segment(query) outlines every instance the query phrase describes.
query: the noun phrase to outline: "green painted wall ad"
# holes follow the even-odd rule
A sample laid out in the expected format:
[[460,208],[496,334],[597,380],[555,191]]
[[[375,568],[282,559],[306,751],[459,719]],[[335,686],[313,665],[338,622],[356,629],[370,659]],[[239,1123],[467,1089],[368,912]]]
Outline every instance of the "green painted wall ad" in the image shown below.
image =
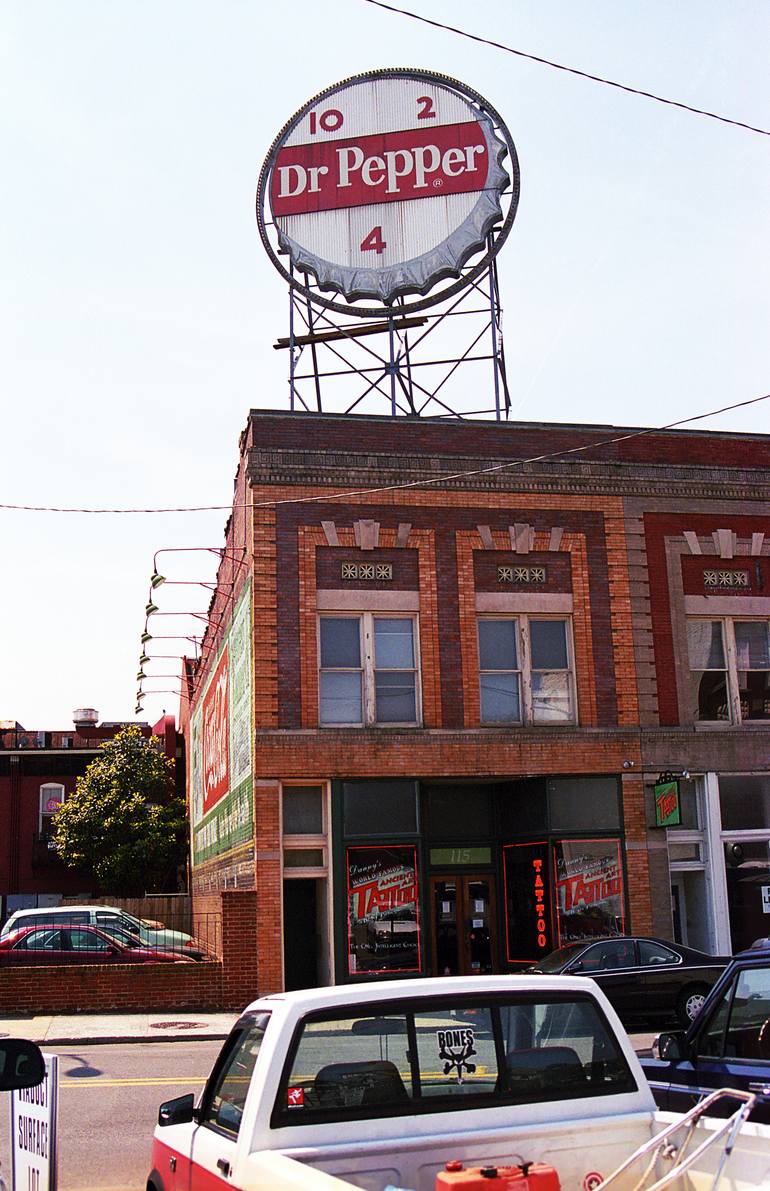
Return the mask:
[[251,584],[247,583],[240,595],[221,648],[191,720],[190,733],[190,784],[193,866],[224,854],[253,838],[253,769]]

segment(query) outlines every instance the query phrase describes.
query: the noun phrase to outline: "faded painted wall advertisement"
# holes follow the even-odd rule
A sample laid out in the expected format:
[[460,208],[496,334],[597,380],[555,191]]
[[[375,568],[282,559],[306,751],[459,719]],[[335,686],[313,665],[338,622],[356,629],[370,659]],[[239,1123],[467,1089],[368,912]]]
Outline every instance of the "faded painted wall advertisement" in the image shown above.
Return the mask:
[[191,719],[190,730],[190,796],[193,831],[193,864],[199,864],[250,840],[253,835],[253,762],[251,601],[250,584],[246,584],[238,602],[215,665],[206,682],[202,697]]
[[419,920],[416,851],[413,846],[395,847],[355,847],[347,849],[349,973],[419,971]]
[[228,695],[228,649],[225,645],[203,701],[203,812],[207,812],[229,791]]
[[616,839],[598,840],[560,840],[554,846],[554,873],[559,944],[599,936],[623,934],[625,929],[624,891],[620,841]]

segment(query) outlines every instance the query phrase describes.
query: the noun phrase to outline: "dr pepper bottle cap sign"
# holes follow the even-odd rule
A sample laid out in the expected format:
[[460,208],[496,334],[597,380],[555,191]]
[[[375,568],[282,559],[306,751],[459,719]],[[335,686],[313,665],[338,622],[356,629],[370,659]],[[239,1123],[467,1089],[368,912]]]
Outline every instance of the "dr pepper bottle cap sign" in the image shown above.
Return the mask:
[[[263,242],[276,267],[290,283],[303,290],[308,275],[331,297],[324,299],[315,288],[309,296],[330,308],[348,312],[351,303],[369,299],[379,304],[368,313],[386,313],[396,300],[416,294],[409,309],[425,307],[459,290],[485,269],[506,238],[515,214],[519,190],[518,160],[511,136],[495,110],[476,92],[449,77],[425,71],[401,68],[374,71],[344,80],[309,100],[281,130],[266,159],[258,185],[257,214]],[[431,293],[445,279],[455,279],[455,284]]]

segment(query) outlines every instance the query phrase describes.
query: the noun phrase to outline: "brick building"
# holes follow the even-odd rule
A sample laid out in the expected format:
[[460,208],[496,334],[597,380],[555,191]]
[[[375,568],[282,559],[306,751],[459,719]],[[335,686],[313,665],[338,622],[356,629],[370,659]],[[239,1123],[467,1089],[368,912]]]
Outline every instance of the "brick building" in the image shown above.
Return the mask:
[[[193,894],[201,908],[227,888],[255,891],[259,990],[409,973],[511,971],[569,939],[607,933],[652,933],[723,951],[761,933],[770,830],[770,438],[684,431],[635,433],[604,427],[252,412],[241,440],[234,503],[200,662],[187,668],[190,703],[183,708],[192,826]],[[677,774],[681,825],[656,827],[654,784],[665,773]]]
[[[75,790],[77,779],[97,755],[101,745],[127,725],[123,722],[97,724],[97,714],[88,708],[77,714],[73,727],[62,731],[27,731],[16,722],[0,721],[0,923],[16,908],[57,905],[62,898],[77,895],[90,896],[98,891],[91,888],[93,878],[63,865],[50,845],[53,818],[59,805]],[[145,736],[160,736],[167,756],[176,760],[177,736],[174,716],[164,716],[151,728],[149,724],[140,725]]]

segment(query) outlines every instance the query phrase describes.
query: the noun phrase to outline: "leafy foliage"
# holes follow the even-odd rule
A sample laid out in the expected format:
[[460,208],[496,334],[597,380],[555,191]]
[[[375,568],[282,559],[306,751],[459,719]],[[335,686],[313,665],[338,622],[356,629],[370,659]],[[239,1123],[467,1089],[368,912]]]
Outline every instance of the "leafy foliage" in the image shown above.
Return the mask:
[[127,727],[101,746],[100,753],[77,780],[76,792],[65,800],[55,817],[54,842],[58,855],[68,865],[93,873],[102,892],[116,896],[136,896],[176,887],[176,868],[186,860],[186,808],[183,800],[173,792],[173,764],[165,757],[155,741],[146,739],[136,727]]

